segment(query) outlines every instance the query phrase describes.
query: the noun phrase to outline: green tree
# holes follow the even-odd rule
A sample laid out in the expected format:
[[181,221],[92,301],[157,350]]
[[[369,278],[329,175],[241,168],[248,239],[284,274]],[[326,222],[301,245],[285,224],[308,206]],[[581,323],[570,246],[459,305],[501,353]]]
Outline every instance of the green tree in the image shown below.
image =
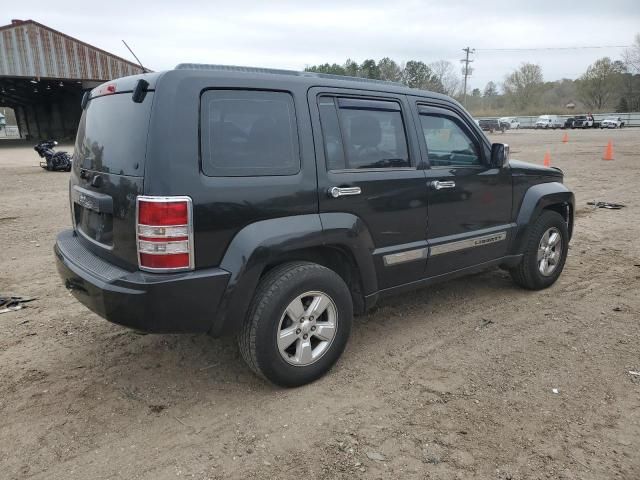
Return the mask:
[[343,67],[345,71],[345,75],[356,77],[359,73],[359,64],[351,59],[347,59]]
[[621,71],[621,65],[615,63],[608,57],[602,57],[588,67],[586,72],[580,77],[578,85],[578,91],[580,99],[590,108],[600,110],[608,106],[614,97],[615,93],[619,86]]
[[346,75],[344,67],[335,63],[333,64],[326,63],[321,65],[315,65],[305,68],[305,71],[311,72],[331,74],[338,75]]
[[493,81],[489,81],[486,85],[484,89],[483,96],[486,97],[494,97],[498,95],[498,92],[496,84]]
[[381,73],[379,68],[375,60],[371,59],[367,59],[362,62],[359,68],[359,76],[366,78],[373,79],[381,79]]
[[402,75],[402,82],[412,88],[416,88],[434,91],[442,91],[442,85],[435,76],[429,67],[424,62],[411,60],[405,64]]
[[401,81],[402,75],[402,70],[396,62],[388,57],[383,57],[378,63],[378,69],[380,73],[380,79],[388,81],[392,81],[397,82]]
[[474,88],[472,91],[472,96],[475,97],[481,97],[481,92],[479,88]]
[[503,85],[505,93],[511,98],[512,102],[519,110],[523,110],[536,102],[541,92],[541,88],[543,81],[542,69],[538,64],[524,63],[519,68],[506,77]]

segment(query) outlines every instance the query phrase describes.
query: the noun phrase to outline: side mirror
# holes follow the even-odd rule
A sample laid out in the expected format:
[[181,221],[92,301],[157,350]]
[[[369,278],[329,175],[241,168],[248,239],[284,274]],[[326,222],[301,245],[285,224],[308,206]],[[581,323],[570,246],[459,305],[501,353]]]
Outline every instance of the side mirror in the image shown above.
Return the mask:
[[509,161],[509,144],[493,143],[491,149],[491,167],[496,168],[501,168],[507,165]]

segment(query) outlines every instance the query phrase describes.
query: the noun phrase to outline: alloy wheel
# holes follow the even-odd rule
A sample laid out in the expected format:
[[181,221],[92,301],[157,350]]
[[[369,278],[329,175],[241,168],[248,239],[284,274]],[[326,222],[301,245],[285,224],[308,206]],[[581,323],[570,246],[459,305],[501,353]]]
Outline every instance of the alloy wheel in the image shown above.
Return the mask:
[[547,229],[541,239],[538,247],[537,256],[538,269],[543,276],[548,276],[552,275],[558,266],[562,253],[562,239],[560,231],[555,226]]
[[280,320],[277,332],[277,345],[282,358],[288,363],[295,366],[306,366],[315,363],[327,352],[336,335],[338,320],[337,308],[330,296],[320,291],[310,291],[300,295],[290,302]]

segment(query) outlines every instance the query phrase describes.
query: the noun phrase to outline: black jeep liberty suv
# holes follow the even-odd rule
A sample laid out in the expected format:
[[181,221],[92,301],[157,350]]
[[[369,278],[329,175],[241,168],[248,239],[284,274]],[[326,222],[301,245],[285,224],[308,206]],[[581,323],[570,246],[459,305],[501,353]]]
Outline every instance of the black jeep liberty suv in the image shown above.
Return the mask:
[[294,386],[313,381],[329,370],[347,345],[353,315],[362,313],[388,295],[492,267],[508,268],[515,282],[528,289],[542,289],[554,284],[563,269],[573,225],[574,195],[564,186],[562,171],[509,159],[508,145],[491,144],[469,114],[450,97],[385,82],[290,71],[184,64],[173,70],[123,78],[99,86],[84,96],[69,188],[73,228],[58,235],[55,247],[58,269],[67,288],[90,309],[112,322],[148,332],[201,332],[213,335],[236,334],[243,357],[254,372],[279,385]]

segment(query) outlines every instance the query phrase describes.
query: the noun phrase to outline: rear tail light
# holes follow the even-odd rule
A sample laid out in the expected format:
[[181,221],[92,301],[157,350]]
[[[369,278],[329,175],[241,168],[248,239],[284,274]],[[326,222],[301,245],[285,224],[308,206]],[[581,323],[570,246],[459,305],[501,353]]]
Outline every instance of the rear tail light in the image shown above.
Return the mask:
[[137,214],[136,237],[139,268],[146,271],[159,272],[169,272],[189,270],[194,269],[193,235],[192,202],[189,197],[178,196],[172,197],[137,196]]

